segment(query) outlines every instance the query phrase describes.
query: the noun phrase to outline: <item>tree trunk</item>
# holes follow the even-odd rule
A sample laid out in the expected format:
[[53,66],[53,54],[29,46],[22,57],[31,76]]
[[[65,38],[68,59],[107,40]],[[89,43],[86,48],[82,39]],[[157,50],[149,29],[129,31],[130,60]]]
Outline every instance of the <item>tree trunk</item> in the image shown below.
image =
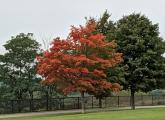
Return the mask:
[[32,101],[33,97],[33,92],[29,92],[30,98]]
[[99,108],[102,108],[102,98],[99,98]]
[[85,113],[85,101],[84,96],[84,92],[81,92],[81,105],[82,113]]
[[135,92],[134,88],[131,88],[131,109],[134,110],[135,110]]

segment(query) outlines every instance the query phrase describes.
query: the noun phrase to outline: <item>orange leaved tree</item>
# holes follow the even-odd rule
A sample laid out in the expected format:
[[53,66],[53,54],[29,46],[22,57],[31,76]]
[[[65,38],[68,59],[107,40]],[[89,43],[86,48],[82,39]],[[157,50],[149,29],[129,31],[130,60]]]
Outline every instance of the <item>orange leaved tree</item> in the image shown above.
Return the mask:
[[38,72],[44,79],[41,83],[48,85],[52,84],[56,85],[58,90],[65,94],[72,92],[80,92],[82,99],[82,111],[83,113],[85,108],[84,101],[84,93],[89,93],[94,95],[101,94],[109,90],[116,91],[120,89],[120,87],[117,83],[113,84],[106,80],[106,69],[114,66],[122,61],[122,54],[115,52],[116,43],[114,41],[110,42],[106,42],[104,35],[95,31],[96,25],[95,21],[91,20],[84,26],[76,27],[72,27],[69,36],[64,40],[57,38],[52,42],[52,46],[49,50],[45,51],[43,55],[37,57],[38,61]]

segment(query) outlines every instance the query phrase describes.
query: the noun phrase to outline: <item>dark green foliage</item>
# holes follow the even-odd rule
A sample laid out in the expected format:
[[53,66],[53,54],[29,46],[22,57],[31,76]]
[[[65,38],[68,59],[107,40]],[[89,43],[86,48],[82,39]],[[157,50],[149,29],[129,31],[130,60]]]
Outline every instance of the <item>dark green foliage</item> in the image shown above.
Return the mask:
[[108,71],[108,75],[110,76],[110,80],[113,81],[114,79],[119,81],[119,82],[123,87],[123,89],[127,90],[131,89],[132,100],[136,91],[141,91],[146,92],[159,88],[164,88],[165,86],[165,82],[164,78],[165,74],[165,59],[163,55],[165,51],[165,43],[161,37],[159,35],[159,31],[158,24],[153,24],[146,16],[139,14],[132,13],[131,15],[125,16],[119,20],[115,23],[112,23],[114,22],[108,20],[110,16],[106,11],[98,22],[98,31],[103,33],[103,34],[107,36],[107,40],[110,41],[114,39],[115,39],[118,45],[117,51],[123,53],[123,58],[124,60],[122,64],[115,68],[115,72],[110,69]]
[[122,51],[124,55],[124,62],[122,67],[124,68],[125,83],[123,83],[124,89],[131,89],[132,109],[135,109],[134,98],[135,91],[142,91],[147,92],[157,88],[161,88],[164,87],[165,65],[165,60],[163,56],[163,54],[165,51],[165,43],[161,37],[159,37],[159,31],[158,24],[153,24],[148,18],[143,15],[139,14],[132,14],[128,16],[125,16],[117,22],[116,29],[117,27],[116,34],[116,39],[119,46],[117,51]]
[[4,46],[7,52],[3,55],[0,56],[0,63],[1,70],[0,75],[0,79],[2,83],[2,84],[0,87],[2,89],[7,89],[3,92],[6,93],[5,95],[9,94],[9,98],[21,99],[24,98],[32,98],[33,96],[33,91],[35,91],[38,89],[39,89],[40,84],[39,83],[40,79],[36,76],[36,59],[35,61],[36,56],[39,52],[40,51],[38,42],[33,39],[33,34],[30,33],[26,34],[22,33],[13,38],[12,36],[11,40],[7,41],[7,42]]
[[115,23],[113,21],[109,20],[110,16],[110,14],[106,11],[105,11],[102,16],[97,22],[97,31],[100,33],[104,33],[102,34],[106,35],[107,40],[111,40],[110,41],[115,39],[115,29],[116,31]]
[[161,86],[162,82],[164,82],[164,67],[165,67],[163,54],[165,51],[165,43],[161,37],[159,37],[159,31],[158,24],[153,24],[148,18],[143,15],[137,14],[132,14],[128,16],[125,16],[117,22],[116,27],[116,40],[118,44],[118,51],[122,52],[124,56],[124,60],[123,67],[125,71],[124,75],[127,82],[123,83],[124,89],[128,89],[130,87],[136,91],[140,90],[145,92],[150,91],[157,88],[163,87],[165,86]]

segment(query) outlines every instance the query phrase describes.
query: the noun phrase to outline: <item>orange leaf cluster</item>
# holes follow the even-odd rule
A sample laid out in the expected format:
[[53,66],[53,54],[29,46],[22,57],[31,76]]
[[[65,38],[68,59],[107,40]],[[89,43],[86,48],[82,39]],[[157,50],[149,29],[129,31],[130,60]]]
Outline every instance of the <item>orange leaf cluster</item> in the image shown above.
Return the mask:
[[[106,42],[104,35],[99,33],[95,33],[96,24],[95,21],[91,20],[85,26],[81,26],[77,28],[76,27],[72,27],[71,31],[67,39],[63,40],[59,38],[54,39],[52,43],[52,47],[41,56],[37,57],[38,63],[38,69],[37,67],[38,72],[44,79],[42,84],[55,84],[59,90],[66,94],[70,92],[76,91],[83,92],[87,92],[95,94],[103,92],[107,90],[111,90],[116,91],[120,89],[120,86],[117,84],[113,84],[106,81],[106,72],[107,68],[114,66],[122,61],[122,54],[115,52],[116,43],[114,41],[110,42]],[[106,54],[106,56],[103,55]]]

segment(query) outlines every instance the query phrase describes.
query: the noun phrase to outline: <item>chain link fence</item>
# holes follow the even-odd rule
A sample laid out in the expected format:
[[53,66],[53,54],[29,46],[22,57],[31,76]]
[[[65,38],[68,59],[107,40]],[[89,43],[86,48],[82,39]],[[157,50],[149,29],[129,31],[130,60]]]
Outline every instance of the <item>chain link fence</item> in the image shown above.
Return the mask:
[[[11,113],[33,112],[42,111],[48,111],[63,110],[80,109],[81,107],[81,97],[68,97],[66,98],[60,98],[42,99],[35,99],[17,100],[0,100],[0,114]],[[109,108],[126,107],[130,107],[130,96],[113,96],[109,97],[106,97],[102,99],[102,108]],[[164,105],[165,103],[165,96],[156,96],[142,95],[140,96],[135,96],[135,105],[138,106],[145,106]],[[99,100],[92,96],[87,96],[89,97],[85,97],[85,105],[86,109],[98,108],[100,107]]]

